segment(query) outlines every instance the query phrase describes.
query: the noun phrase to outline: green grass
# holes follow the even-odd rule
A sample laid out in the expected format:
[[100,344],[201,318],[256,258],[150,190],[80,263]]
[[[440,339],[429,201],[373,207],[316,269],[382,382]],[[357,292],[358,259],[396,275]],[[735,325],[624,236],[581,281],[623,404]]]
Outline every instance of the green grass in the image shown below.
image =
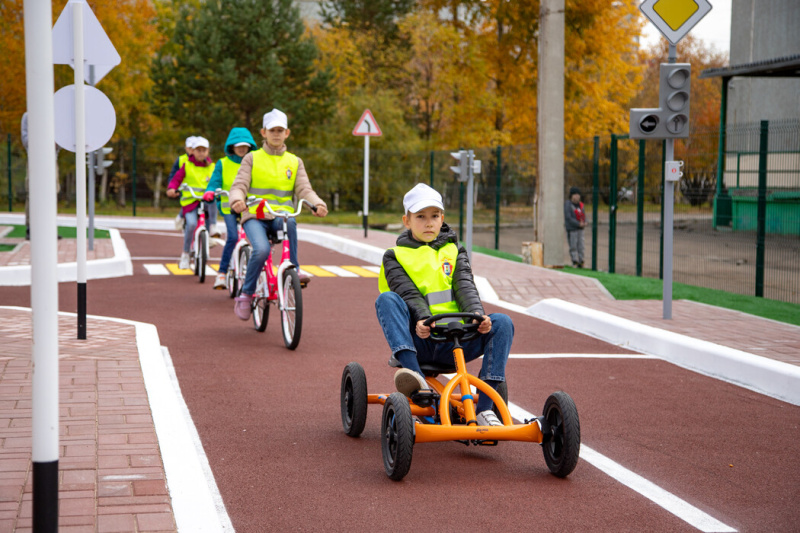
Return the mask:
[[[761,317],[794,325],[800,326],[800,305],[785,302],[678,283],[673,283],[673,300],[688,300],[728,309],[735,310]],[[563,272],[595,278],[618,300],[663,300],[663,282],[658,279],[640,277],[565,267]],[[488,255],[522,263],[522,258],[514,254],[477,246],[473,246],[474,251]]]
[[7,252],[12,251],[15,247],[15,245],[5,244],[0,244],[0,252]]
[[[67,227],[59,226],[57,229],[58,234],[63,238],[75,239],[77,236],[77,229],[74,227]],[[14,225],[12,230],[5,236],[9,238],[23,238],[25,235],[25,225]],[[94,234],[95,238],[111,238],[108,230],[95,229]]]
[[[678,283],[673,283],[673,300],[688,300],[738,311],[794,325],[800,326],[800,305],[774,300],[744,295]],[[618,300],[663,299],[663,284],[661,280],[620,274],[613,274],[569,267],[564,267],[563,272],[591,277],[599,280],[608,291]]]

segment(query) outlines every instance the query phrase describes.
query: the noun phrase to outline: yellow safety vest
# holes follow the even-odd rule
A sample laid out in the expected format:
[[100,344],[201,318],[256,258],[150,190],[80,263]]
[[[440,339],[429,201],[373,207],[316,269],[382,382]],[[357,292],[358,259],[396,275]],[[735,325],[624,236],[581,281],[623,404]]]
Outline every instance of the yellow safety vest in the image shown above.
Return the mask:
[[[448,243],[436,251],[429,246],[421,246],[417,249],[399,246],[393,247],[396,259],[425,298],[431,313],[436,314],[460,312],[452,289],[453,273],[455,269],[458,253],[458,247],[453,243]],[[390,290],[386,279],[383,265],[381,265],[379,280],[379,289],[381,293],[386,292]]]
[[[222,164],[222,184],[221,188],[225,191],[229,192],[240,167],[242,163],[237,163],[233,161],[228,157],[226,157],[221,160]],[[220,206],[222,214],[230,214],[229,196],[220,196]]]
[[[262,149],[253,152],[251,179],[249,194],[268,201],[274,211],[282,210],[294,213],[293,195],[296,177],[299,166],[299,159],[295,155],[285,151],[281,156],[269,155]],[[257,214],[258,204],[249,208],[250,213]]]
[[182,167],[188,160],[188,154],[184,153],[185,154],[180,155],[178,159],[178,168]]
[[[209,165],[202,167],[195,165],[191,160],[187,160],[185,167],[185,177],[182,183],[189,187],[196,195],[203,195],[206,189],[209,180],[213,171],[213,165]],[[181,206],[185,206],[197,201],[197,199],[192,197],[189,192],[184,190],[182,193],[180,202]]]

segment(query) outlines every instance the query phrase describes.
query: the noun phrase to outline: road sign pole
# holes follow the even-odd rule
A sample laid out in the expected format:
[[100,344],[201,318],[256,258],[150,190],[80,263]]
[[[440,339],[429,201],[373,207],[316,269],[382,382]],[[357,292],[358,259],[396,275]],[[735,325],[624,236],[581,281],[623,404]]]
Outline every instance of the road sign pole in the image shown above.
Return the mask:
[[77,243],[77,285],[78,307],[78,339],[86,339],[86,209],[86,140],[85,117],[84,62],[83,3],[75,0],[72,4],[73,28],[74,78],[75,90],[75,145],[76,167],[76,221]]
[[55,171],[55,119],[53,95],[54,76],[53,72],[52,21],[51,3],[34,0],[24,0],[25,67],[29,136],[29,153],[38,155],[29,159],[31,208],[36,209],[36,216],[31,217],[31,253],[32,363],[32,472],[33,476],[32,509],[32,525],[35,532],[57,532],[58,526],[59,392],[57,246],[57,207]]
[[364,237],[367,238],[368,228],[369,193],[369,136],[364,136],[364,184],[363,191],[364,189],[363,206],[363,219]]
[[[664,223],[663,232],[664,238],[662,298],[663,302],[663,319],[667,320],[672,318],[673,239],[674,188],[675,182],[667,178],[664,184]],[[665,161],[674,161],[674,138],[667,138],[665,142]],[[670,43],[668,63],[676,63],[676,45]]]
[[472,258],[472,245],[473,215],[474,193],[474,169],[473,165],[474,161],[474,151],[470,149],[467,153],[467,173],[468,177],[467,184],[467,199],[465,238],[465,244],[470,262]]
[[[88,153],[88,209],[89,213],[88,224],[88,250],[93,251],[94,231],[95,199],[95,152],[93,151]],[[95,65],[89,65],[89,84],[94,87],[95,81]]]

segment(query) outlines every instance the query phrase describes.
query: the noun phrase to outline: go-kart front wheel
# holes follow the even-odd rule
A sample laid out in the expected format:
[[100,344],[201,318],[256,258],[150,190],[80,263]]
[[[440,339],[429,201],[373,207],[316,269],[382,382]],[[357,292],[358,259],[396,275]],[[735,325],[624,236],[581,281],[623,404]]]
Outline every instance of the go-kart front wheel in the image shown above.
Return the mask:
[[563,391],[557,391],[549,396],[544,405],[542,430],[544,435],[542,445],[545,462],[553,475],[563,478],[569,475],[577,465],[580,448],[580,425],[577,409],[571,397]]
[[392,480],[399,481],[408,473],[411,464],[414,442],[414,423],[408,398],[400,392],[390,394],[384,405],[381,427],[381,436],[383,461],[386,473]]
[[368,402],[368,398],[366,376],[362,366],[354,361],[345,366],[342,377],[340,399],[343,429],[349,437],[358,437],[363,431],[366,423]]

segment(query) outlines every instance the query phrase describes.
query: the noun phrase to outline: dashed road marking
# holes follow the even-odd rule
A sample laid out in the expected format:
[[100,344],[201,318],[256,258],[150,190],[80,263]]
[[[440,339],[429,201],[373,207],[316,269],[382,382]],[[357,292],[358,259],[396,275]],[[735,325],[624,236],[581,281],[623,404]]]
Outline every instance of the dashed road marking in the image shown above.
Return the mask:
[[[363,266],[353,265],[344,265],[340,266],[330,265],[301,265],[300,272],[316,277],[378,278],[380,266],[367,265]],[[192,269],[179,269],[177,263],[168,262],[166,263],[147,263],[143,264],[149,275],[177,275],[182,276],[189,275],[193,275]],[[217,273],[218,268],[218,264],[209,264],[207,267],[207,275],[213,275]],[[277,275],[277,267],[273,264],[273,272]]]
[[358,275],[341,267],[336,266],[332,265],[321,265],[322,268],[334,274],[339,277],[359,277]]

